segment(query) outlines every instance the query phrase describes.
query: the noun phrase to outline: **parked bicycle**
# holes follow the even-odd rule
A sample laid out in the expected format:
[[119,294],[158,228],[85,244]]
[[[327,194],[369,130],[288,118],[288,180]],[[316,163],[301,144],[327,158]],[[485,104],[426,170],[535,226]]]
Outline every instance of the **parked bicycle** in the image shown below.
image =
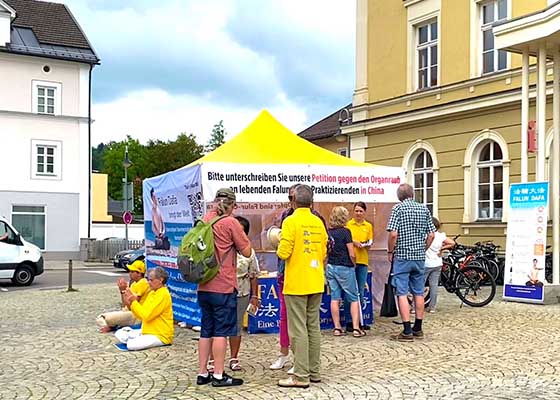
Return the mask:
[[[490,303],[496,295],[496,283],[493,275],[476,260],[478,254],[480,257],[479,251],[475,251],[471,248],[457,243],[451,250],[445,250],[443,253],[443,262],[442,271],[440,277],[440,284],[444,287],[447,292],[455,294],[461,299],[462,303],[474,307],[482,307]],[[429,307],[431,296],[427,282],[424,292],[425,306]],[[409,303],[412,303],[412,299],[409,295]],[[457,235],[454,239],[455,241],[461,235]]]
[[443,263],[441,275],[441,285],[450,293],[454,293],[460,298],[463,303],[473,307],[481,307],[490,303],[496,295],[496,284],[494,279],[487,269],[472,263],[476,255],[465,250],[465,246],[457,245],[452,249],[447,251],[443,258]]

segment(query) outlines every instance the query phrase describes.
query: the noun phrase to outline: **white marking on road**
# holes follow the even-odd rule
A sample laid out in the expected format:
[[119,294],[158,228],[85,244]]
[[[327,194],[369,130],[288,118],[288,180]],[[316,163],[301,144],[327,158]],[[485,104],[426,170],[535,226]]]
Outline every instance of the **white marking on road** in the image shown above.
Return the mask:
[[95,270],[91,271],[87,270],[89,271],[84,271],[88,273],[98,274],[106,276],[122,276],[122,274],[113,272],[99,271]]

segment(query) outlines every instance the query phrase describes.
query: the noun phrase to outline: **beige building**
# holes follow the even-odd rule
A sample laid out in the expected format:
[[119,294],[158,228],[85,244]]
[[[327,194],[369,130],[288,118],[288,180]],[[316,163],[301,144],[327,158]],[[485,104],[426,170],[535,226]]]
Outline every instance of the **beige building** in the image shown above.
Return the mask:
[[[495,36],[500,24],[507,21],[540,17],[548,30],[559,28],[553,17],[560,13],[560,1],[542,0],[357,0],[356,83],[351,110],[351,120],[347,120],[345,110],[330,115],[330,124],[338,124],[338,129],[328,125],[329,117],[302,132],[302,136],[332,150],[348,146],[351,157],[362,161],[406,168],[408,182],[414,186],[417,200],[426,203],[445,224],[445,230],[449,235],[462,234],[460,241],[467,244],[482,240],[493,240],[504,247],[508,207],[507,198],[509,184],[522,181],[522,148],[527,146],[524,136],[528,128],[522,122],[522,55],[496,48],[500,43]],[[546,110],[542,107],[537,143],[541,151],[542,179],[550,180],[552,159],[552,63],[548,64],[542,79],[547,92]],[[532,50],[527,75],[529,82],[528,120],[537,120],[536,100],[537,91],[536,54]],[[536,180],[537,153],[528,153],[526,167],[529,181]]]

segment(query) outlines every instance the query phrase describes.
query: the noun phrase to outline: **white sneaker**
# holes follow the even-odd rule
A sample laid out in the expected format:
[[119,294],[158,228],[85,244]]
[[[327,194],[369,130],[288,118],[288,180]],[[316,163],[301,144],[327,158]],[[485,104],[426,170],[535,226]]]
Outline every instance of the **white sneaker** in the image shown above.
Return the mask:
[[290,360],[289,356],[280,355],[277,360],[276,360],[271,364],[269,368],[272,370],[278,370],[283,368]]
[[201,331],[201,327],[199,326],[193,326],[191,329],[196,332],[200,332]]
[[290,368],[287,372],[288,375],[294,375],[294,368],[296,367],[291,367],[293,368]]

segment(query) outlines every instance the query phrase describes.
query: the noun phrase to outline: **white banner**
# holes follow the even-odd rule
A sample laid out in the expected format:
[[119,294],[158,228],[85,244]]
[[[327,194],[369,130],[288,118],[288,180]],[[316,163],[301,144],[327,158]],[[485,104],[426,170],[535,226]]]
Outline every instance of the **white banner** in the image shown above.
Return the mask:
[[504,299],[531,302],[543,302],[544,298],[545,270],[545,254],[547,234],[548,206],[548,182],[536,182],[532,183],[512,184],[510,188],[510,196],[509,200],[510,210],[508,216],[506,258],[504,273]]
[[211,199],[219,188],[229,187],[236,193],[238,202],[286,202],[289,187],[299,183],[308,185],[314,190],[314,202],[354,202],[358,201],[384,203],[397,203],[396,191],[399,185],[404,182],[404,169],[395,167],[347,167],[323,165],[288,164],[247,164],[207,163],[202,165],[202,174],[203,191],[205,199]]

